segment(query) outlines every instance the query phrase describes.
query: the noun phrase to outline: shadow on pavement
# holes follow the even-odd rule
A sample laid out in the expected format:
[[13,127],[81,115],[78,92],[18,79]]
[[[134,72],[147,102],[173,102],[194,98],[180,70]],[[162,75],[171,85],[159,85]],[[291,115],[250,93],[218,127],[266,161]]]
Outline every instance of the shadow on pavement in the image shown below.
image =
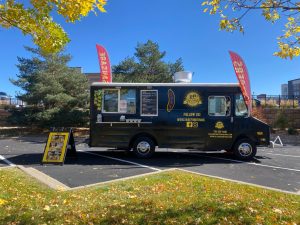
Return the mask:
[[[89,153],[98,154],[96,155],[92,155],[87,153],[81,152],[77,152],[77,157],[66,157],[65,165],[90,165],[118,165],[131,164],[113,159],[102,157],[105,156],[125,160],[149,166],[159,168],[187,167],[200,166],[204,164],[241,164],[244,162],[236,161],[232,161],[229,159],[234,159],[232,155],[221,153],[208,153],[210,154],[202,153],[191,153],[161,152],[156,152],[151,159],[144,159],[136,158],[132,152],[117,150],[119,151],[89,151]],[[7,157],[8,160],[15,164],[19,165],[30,166],[41,165],[41,161],[44,153],[30,153],[28,154],[22,154],[15,156]],[[260,162],[258,159],[251,162]]]

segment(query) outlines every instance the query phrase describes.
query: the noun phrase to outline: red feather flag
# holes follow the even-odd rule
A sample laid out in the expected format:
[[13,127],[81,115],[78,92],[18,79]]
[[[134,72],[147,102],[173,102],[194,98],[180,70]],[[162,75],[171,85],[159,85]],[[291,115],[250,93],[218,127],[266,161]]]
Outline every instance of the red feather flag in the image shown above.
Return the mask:
[[108,83],[112,82],[112,76],[110,62],[108,54],[106,50],[103,46],[96,44],[96,47],[98,55],[99,62],[100,68],[100,82],[104,82]]
[[249,111],[249,113],[251,113],[252,105],[252,99],[250,83],[248,72],[246,65],[243,60],[238,54],[231,51],[229,51],[230,55],[233,65],[236,75],[239,81],[240,86],[244,99]]

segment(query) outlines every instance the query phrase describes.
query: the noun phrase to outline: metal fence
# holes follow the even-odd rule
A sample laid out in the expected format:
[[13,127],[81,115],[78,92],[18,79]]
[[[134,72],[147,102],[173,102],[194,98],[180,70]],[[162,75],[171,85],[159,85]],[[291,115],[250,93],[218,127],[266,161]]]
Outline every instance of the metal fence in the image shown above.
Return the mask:
[[268,108],[300,108],[300,96],[292,95],[253,95],[252,98],[252,106],[255,107],[260,106]]

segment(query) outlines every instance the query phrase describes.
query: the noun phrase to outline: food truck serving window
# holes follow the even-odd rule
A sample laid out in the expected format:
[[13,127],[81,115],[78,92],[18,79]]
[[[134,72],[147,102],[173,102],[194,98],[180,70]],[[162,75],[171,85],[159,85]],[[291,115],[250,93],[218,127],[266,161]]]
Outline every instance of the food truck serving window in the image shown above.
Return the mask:
[[230,97],[226,96],[209,96],[208,101],[208,112],[209,116],[230,116],[231,112],[231,104]]
[[156,90],[141,90],[141,116],[157,116],[158,114],[158,91]]
[[134,89],[104,89],[103,92],[103,112],[106,113],[122,113],[135,114],[136,112],[136,90]]

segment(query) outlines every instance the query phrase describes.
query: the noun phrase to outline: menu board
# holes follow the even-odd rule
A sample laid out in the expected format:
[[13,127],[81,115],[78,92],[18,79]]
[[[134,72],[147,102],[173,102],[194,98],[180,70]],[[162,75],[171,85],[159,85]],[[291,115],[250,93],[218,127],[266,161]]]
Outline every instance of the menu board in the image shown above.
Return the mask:
[[142,90],[141,93],[141,115],[144,116],[155,116],[159,113],[157,111],[158,103],[158,98],[157,94],[158,94],[157,90]]
[[69,132],[50,132],[44,154],[42,162],[45,163],[62,163],[64,160],[65,155],[69,138]]

